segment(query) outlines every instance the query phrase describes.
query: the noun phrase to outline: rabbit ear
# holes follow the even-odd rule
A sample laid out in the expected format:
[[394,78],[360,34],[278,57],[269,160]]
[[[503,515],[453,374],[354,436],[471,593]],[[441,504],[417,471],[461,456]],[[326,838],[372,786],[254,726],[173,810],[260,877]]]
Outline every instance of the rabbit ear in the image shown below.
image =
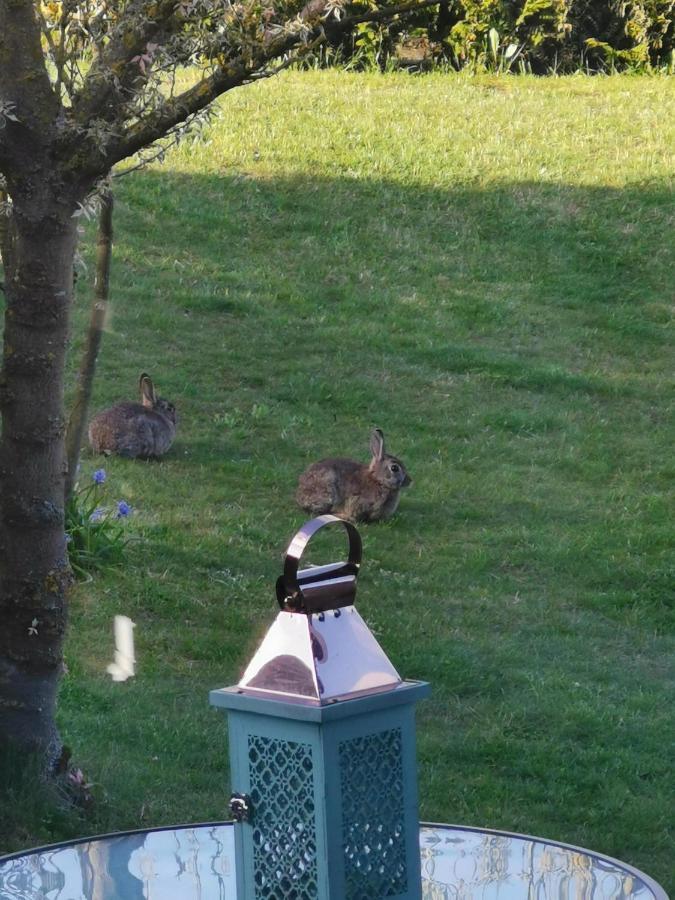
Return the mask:
[[374,428],[371,435],[370,446],[371,452],[374,458],[378,461],[382,460],[385,454],[384,437],[382,430],[378,428]]
[[141,398],[143,406],[153,408],[156,404],[156,400],[157,400],[153,383],[150,377],[145,373],[140,375],[139,385],[141,394]]

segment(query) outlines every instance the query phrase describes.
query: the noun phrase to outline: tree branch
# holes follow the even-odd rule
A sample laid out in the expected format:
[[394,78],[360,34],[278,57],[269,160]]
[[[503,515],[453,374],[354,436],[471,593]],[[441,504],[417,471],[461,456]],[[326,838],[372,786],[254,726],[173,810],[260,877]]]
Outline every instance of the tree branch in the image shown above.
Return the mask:
[[[10,252],[9,237],[9,217],[6,213],[4,206],[8,201],[8,195],[4,189],[0,186],[0,264],[2,265],[6,278],[10,263],[9,256]],[[4,285],[0,285],[4,291]]]
[[55,44],[49,27],[40,7],[37,5],[36,10],[43,36],[46,42],[53,61],[57,70],[57,84],[55,90],[58,97],[61,76],[59,66],[58,50]]
[[107,191],[103,196],[99,217],[96,260],[95,293],[91,307],[89,327],[87,333],[84,350],[76,384],[76,390],[66,432],[66,457],[68,465],[64,491],[66,505],[70,501],[75,484],[81,445],[91,398],[93,383],[108,309],[110,286],[110,272],[113,238],[113,194]]
[[413,2],[404,3],[397,6],[385,7],[375,10],[367,11],[362,14],[350,16],[331,25],[331,30],[342,31],[349,31],[357,24],[367,22],[384,21],[392,19],[401,14],[421,10],[433,6],[437,6],[441,0],[413,0]]
[[[183,122],[202,111],[218,97],[232,89],[276,74],[280,67],[269,70],[268,66],[302,45],[301,49],[307,49],[308,38],[312,38],[311,47],[326,40],[327,23],[317,16],[318,22],[309,28],[309,36],[307,31],[282,35],[265,45],[260,44],[259,51],[252,59],[245,60],[241,55],[226,66],[218,66],[211,75],[172,99],[128,129],[109,145],[105,163],[100,169],[106,171],[116,163],[132,155],[160,139]],[[369,11],[330,22],[328,29],[332,37],[337,33],[350,31],[355,25],[365,22],[390,19],[400,14],[437,5],[440,0],[414,0],[397,6]],[[283,67],[291,64],[295,58],[289,58]]]
[[141,74],[139,68],[130,61],[143,53],[150,40],[157,35],[176,14],[176,0],[160,0],[154,3],[147,0],[132,0],[125,9],[106,46],[94,61],[85,78],[81,89],[75,93],[72,103],[73,113],[77,122],[84,127],[94,117],[112,120],[125,93]]
[[60,107],[58,99],[52,89],[46,66],[41,43],[41,29],[35,13],[35,4],[29,0],[0,0],[0,99],[5,105],[9,104],[17,121],[9,120],[0,133],[0,158],[6,175],[12,175],[13,160],[25,161],[27,147],[44,146],[52,129]]

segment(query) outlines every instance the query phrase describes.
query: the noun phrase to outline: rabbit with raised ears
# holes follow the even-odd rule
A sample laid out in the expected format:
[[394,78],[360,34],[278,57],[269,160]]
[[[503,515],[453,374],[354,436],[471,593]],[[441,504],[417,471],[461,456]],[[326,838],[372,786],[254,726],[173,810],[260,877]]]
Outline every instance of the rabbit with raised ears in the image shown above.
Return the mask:
[[312,515],[331,513],[354,522],[372,522],[388,518],[395,512],[399,502],[401,490],[412,483],[403,462],[398,458],[385,452],[383,432],[377,428],[372,431],[370,446],[372,458],[368,465],[346,458],[330,458],[321,460],[309,466],[299,478],[296,499],[299,506]]
[[139,384],[141,403],[125,402],[119,403],[99,413],[90,423],[88,433],[91,446],[95,453],[115,454],[123,457],[144,459],[161,457],[168,451],[175,437],[177,417],[174,405],[156,394],[152,379],[144,372],[140,377]]

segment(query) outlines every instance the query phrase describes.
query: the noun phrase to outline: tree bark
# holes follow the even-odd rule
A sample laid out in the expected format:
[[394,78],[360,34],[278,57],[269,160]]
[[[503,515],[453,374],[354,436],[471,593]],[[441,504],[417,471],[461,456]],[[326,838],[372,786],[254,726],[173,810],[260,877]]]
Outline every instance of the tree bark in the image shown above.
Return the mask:
[[64,530],[64,445],[63,378],[72,291],[76,220],[54,205],[43,216],[22,216],[16,205],[10,222],[10,251],[4,260],[6,300],[3,367],[0,377],[0,406],[2,426],[0,437],[0,670],[0,744],[12,744],[41,755],[47,764],[53,762],[60,751],[60,741],[54,718],[57,686],[62,669],[62,644],[66,622],[66,593],[71,580]]
[[81,446],[93,387],[93,381],[107,313],[109,293],[109,282],[113,235],[112,221],[113,209],[113,197],[111,193],[107,193],[103,196],[99,219],[96,263],[95,292],[81,365],[79,370],[75,397],[71,411],[66,436],[66,446],[67,468],[65,487],[65,504],[70,500],[76,479]]

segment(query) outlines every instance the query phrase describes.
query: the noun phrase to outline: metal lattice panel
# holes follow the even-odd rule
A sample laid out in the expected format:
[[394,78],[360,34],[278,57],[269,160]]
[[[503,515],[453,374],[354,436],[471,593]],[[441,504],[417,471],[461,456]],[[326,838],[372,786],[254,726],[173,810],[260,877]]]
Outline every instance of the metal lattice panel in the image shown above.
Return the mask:
[[340,770],[343,813],[342,825],[345,859],[346,900],[373,900],[403,894],[407,889],[407,871],[404,826],[404,808],[401,729],[397,728],[339,743]]
[[311,745],[254,735],[248,735],[248,755],[253,815],[253,843],[256,898],[263,900],[316,900],[318,892],[314,790],[314,769]]

